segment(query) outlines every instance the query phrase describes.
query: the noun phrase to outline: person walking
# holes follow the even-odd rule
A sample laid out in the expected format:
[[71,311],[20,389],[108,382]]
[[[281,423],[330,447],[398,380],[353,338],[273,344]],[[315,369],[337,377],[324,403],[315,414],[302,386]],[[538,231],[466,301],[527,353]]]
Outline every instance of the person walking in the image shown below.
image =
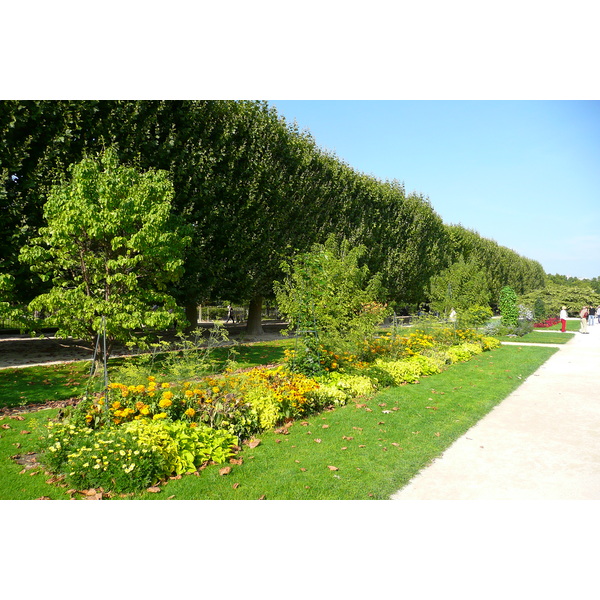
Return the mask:
[[225,322],[226,323],[228,323],[231,318],[232,323],[235,323],[232,306],[230,305],[228,305],[228,311],[227,318]]
[[561,328],[561,332],[565,332],[566,330],[566,324],[568,316],[566,306],[562,306],[560,313]]
[[585,306],[581,309],[580,314],[580,333],[584,334],[588,333],[587,329],[588,325],[587,321],[588,317],[588,308],[589,307]]
[[594,324],[594,320],[596,315],[596,311],[595,307],[591,306],[589,307],[588,324],[588,325],[593,326]]

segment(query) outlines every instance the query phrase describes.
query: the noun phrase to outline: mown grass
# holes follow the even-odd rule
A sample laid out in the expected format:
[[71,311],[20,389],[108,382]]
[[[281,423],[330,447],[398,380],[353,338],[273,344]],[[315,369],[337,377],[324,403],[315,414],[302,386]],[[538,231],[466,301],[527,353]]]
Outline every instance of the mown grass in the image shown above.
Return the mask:
[[520,337],[508,336],[497,336],[500,341],[504,341],[524,343],[537,343],[560,344],[564,344],[571,340],[576,334],[568,332],[562,333],[559,331],[557,332],[545,330],[534,330],[534,331],[525,335]]
[[[550,347],[522,346],[505,346],[479,355],[467,362],[454,365],[443,373],[422,379],[420,384],[386,389],[367,401],[354,402],[344,407],[295,422],[286,433],[271,431],[260,436],[260,445],[254,448],[245,446],[237,458],[243,461],[241,465],[231,464],[230,474],[220,475],[223,465],[214,465],[202,471],[199,476],[189,475],[169,481],[158,493],[144,493],[129,497],[133,499],[296,499],[385,499],[405,485],[421,470],[517,387],[557,350]],[[34,432],[36,425],[53,416],[55,411],[41,411],[36,414],[24,415],[25,421],[4,420],[12,429],[0,431],[0,498],[67,498],[64,490],[46,483],[44,475],[19,474],[22,468],[9,458],[12,453],[32,451],[40,434]],[[32,434],[20,434],[21,429],[30,430]],[[21,443],[21,448],[16,450],[15,443]]]

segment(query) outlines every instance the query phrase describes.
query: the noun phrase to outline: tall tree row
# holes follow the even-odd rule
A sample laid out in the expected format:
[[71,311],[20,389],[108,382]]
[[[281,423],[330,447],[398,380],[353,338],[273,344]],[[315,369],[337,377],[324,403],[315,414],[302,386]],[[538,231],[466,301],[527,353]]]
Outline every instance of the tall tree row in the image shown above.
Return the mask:
[[3,101],[0,108],[0,273],[15,275],[14,296],[25,303],[45,290],[44,285],[18,260],[19,250],[43,225],[43,207],[52,186],[64,180],[69,165],[114,146],[122,163],[145,171],[151,168],[167,171],[174,187],[173,209],[191,226],[192,240],[186,250],[184,275],[172,292],[193,320],[196,305],[210,299],[246,302],[250,305],[249,328],[259,333],[262,298],[272,295],[274,281],[281,277],[281,261],[294,253],[307,251],[315,243],[323,243],[331,232],[368,249],[365,258],[371,272],[380,272],[391,301],[411,305],[427,299],[428,280],[460,257],[474,257],[487,276],[493,298],[504,285],[511,285],[519,294],[544,285],[542,266],[459,226],[446,226],[425,197],[406,193],[401,183],[384,181],[359,173],[334,155],[321,150],[310,134],[287,122],[263,101]]

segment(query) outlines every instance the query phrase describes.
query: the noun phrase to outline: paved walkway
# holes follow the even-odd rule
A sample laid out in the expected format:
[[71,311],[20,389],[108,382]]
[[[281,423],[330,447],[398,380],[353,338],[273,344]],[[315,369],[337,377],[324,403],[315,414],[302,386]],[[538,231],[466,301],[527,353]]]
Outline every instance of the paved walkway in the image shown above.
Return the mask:
[[600,324],[588,327],[589,335],[577,334],[510,395],[403,488],[392,496],[391,500],[543,500],[557,500],[600,499]]

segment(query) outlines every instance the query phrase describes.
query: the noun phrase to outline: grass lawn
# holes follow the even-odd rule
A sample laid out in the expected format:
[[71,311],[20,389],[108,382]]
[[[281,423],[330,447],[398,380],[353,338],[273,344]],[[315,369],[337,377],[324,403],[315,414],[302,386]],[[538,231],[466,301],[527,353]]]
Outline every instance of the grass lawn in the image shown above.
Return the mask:
[[536,330],[521,337],[498,336],[499,341],[505,341],[525,343],[539,343],[560,344],[564,344],[571,340],[576,334],[568,332],[562,333],[559,331]]
[[[203,470],[199,476],[190,475],[172,480],[157,493],[143,493],[130,498],[140,499],[385,499],[405,485],[421,470],[517,387],[555,352],[556,348],[504,346],[496,350],[479,355],[467,362],[454,365],[442,374],[422,379],[420,384],[388,388],[366,402],[358,402],[296,422],[285,432],[267,432],[260,436],[260,444],[253,448],[245,446],[237,458],[243,464],[230,464],[231,471],[224,475],[219,474],[224,465],[215,465]],[[15,463],[9,456],[34,450],[40,426],[45,420],[54,416],[55,411],[44,411],[23,415],[23,422],[6,417],[1,423],[11,429],[0,429],[0,499],[69,498],[65,491],[46,482],[48,477],[35,468],[21,474],[22,466]]]

